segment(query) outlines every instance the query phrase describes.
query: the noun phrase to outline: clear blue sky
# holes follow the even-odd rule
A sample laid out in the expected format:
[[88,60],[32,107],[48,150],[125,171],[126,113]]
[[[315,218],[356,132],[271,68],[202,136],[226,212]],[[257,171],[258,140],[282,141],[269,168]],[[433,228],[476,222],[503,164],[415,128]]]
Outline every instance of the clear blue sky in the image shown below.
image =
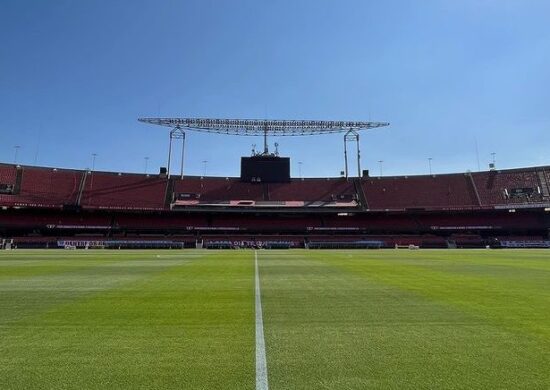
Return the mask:
[[[253,118],[373,120],[391,122],[391,127],[362,134],[363,166],[378,174],[378,160],[384,160],[384,174],[415,174],[428,172],[427,158],[432,156],[434,172],[477,170],[476,139],[482,168],[486,167],[494,151],[500,168],[550,164],[550,1],[537,0],[298,1],[209,1],[203,0],[167,1],[1,0],[0,11],[0,161],[13,162],[15,145],[21,145],[19,163],[78,168],[91,166],[91,153],[98,153],[96,169],[143,172],[145,155],[150,157],[150,172],[165,164],[168,130],[136,122],[140,116],[239,117]],[[185,173],[202,174],[202,160],[208,160],[208,175],[239,175],[239,156],[249,154],[251,144],[260,139],[189,133]],[[298,161],[302,161],[304,176],[336,176],[342,168],[342,135],[277,139],[282,154],[291,156],[295,175]]]

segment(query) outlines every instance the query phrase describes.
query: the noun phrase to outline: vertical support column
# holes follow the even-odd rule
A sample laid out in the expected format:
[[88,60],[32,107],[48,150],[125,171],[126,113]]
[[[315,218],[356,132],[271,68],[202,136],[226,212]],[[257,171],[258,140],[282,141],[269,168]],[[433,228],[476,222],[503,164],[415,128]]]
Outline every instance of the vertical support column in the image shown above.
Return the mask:
[[352,129],[345,133],[344,138],[344,149],[345,171],[345,177],[348,178],[349,176],[348,160],[347,149],[347,142],[349,141],[356,142],[357,154],[357,161],[358,177],[361,177],[360,151],[359,139],[359,135],[356,131]]
[[183,181],[184,175],[184,163],[185,149],[186,133],[182,131],[182,141],[181,156],[180,173],[180,177]]
[[171,165],[171,159],[172,145],[173,135],[175,131],[175,129],[173,129],[172,131],[171,129],[169,136],[170,136],[169,143],[168,159],[167,166],[167,176],[169,179],[171,170],[170,171]]
[[360,148],[359,135],[357,132],[356,136],[357,152],[357,161],[358,173],[358,177],[361,178],[361,172],[360,153]]
[[173,140],[182,139],[181,153],[180,174],[181,178],[183,178],[184,159],[185,145],[185,133],[180,127],[176,127],[170,131],[170,136],[168,156],[167,171],[167,176],[170,177],[171,173],[171,166],[172,150]]
[[264,128],[264,155],[268,155],[269,151],[268,152],[267,135],[268,130],[267,123]]
[[347,147],[347,135],[345,135],[344,138],[344,151],[345,169],[345,174],[346,180],[348,177],[348,164]]

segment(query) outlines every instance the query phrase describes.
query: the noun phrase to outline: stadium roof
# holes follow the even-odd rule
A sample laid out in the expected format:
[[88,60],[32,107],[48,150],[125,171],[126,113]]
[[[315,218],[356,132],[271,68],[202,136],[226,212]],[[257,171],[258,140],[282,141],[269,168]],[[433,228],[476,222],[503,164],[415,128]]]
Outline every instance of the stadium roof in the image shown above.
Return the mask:
[[386,122],[339,121],[299,120],[281,120],[259,119],[221,119],[199,118],[138,118],[140,122],[175,128],[187,129],[196,131],[223,134],[247,136],[271,135],[282,136],[299,136],[349,132],[351,130],[356,131],[382,127],[390,125]]

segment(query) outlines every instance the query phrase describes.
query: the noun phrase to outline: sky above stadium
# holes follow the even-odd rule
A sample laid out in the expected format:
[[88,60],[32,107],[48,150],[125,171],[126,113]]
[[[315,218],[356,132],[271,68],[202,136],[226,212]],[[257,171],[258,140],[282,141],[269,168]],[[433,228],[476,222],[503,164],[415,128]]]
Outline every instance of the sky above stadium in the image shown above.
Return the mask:
[[[137,123],[137,117],[151,116],[388,121],[391,126],[361,134],[362,166],[378,176],[382,159],[383,175],[425,174],[431,157],[434,173],[485,169],[495,153],[498,168],[550,164],[550,1],[521,0],[323,1],[208,1],[202,0],[170,1],[38,1],[3,0],[0,4],[0,162],[13,162],[18,144],[18,163],[75,168],[91,167],[92,153],[97,153],[97,170],[143,172],[147,156],[149,172],[158,172],[158,167],[166,164],[168,129]],[[186,173],[228,176],[238,176],[240,155],[249,155],[252,143],[261,144],[260,138],[222,136],[189,132],[185,162]],[[342,134],[311,137],[271,138],[270,143],[278,142],[281,155],[290,156],[295,177],[301,162],[303,176],[337,176],[343,168]]]

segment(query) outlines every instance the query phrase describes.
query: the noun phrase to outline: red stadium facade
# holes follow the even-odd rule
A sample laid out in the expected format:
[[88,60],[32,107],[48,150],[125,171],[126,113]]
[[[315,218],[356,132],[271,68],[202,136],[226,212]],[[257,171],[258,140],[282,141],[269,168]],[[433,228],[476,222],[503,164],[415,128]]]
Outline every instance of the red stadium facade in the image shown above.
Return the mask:
[[293,179],[283,183],[246,182],[237,178],[152,175],[89,171],[0,164],[0,236],[4,245],[21,247],[98,246],[122,248],[129,247],[225,247],[248,246],[281,247],[392,247],[396,245],[416,245],[424,247],[544,246],[548,244],[550,224],[550,167],[435,175],[382,177]]

